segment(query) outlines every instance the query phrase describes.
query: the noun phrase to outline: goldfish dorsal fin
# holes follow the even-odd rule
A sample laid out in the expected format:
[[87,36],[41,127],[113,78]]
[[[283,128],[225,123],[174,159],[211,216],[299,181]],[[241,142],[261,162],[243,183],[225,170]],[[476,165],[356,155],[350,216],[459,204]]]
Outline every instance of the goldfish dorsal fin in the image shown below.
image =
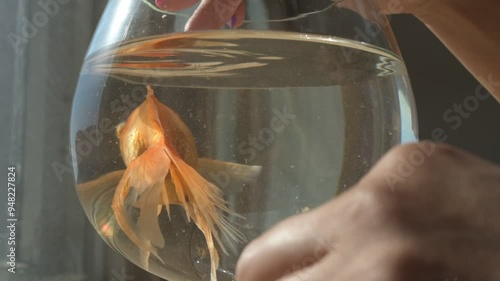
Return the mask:
[[152,95],[154,98],[154,91],[150,85],[147,85],[147,97],[151,97]]

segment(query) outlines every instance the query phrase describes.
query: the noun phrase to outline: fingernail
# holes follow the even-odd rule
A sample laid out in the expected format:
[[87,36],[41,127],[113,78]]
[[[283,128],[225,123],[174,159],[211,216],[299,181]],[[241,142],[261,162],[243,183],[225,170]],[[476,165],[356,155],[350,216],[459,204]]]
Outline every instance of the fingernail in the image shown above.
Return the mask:
[[230,20],[230,22],[229,20],[227,24],[230,28],[234,28],[234,26],[236,22],[236,17],[237,16],[233,15]]

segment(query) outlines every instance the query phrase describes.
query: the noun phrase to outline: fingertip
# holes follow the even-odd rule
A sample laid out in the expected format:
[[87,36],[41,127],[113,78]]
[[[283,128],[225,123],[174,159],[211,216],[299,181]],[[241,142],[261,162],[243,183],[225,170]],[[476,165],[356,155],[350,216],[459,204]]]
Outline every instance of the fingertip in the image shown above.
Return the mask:
[[281,262],[288,256],[279,254],[281,246],[278,240],[274,239],[273,235],[266,234],[263,236],[253,241],[244,249],[237,263],[236,270],[236,280],[241,281],[272,281],[281,277],[282,266]]
[[236,268],[236,276],[238,281],[274,281],[303,267],[305,261],[311,261],[315,262],[323,257],[323,251],[317,243],[316,232],[308,228],[303,227],[305,217],[286,220],[248,245],[241,255]]
[[245,248],[238,261],[236,266],[236,270],[235,274],[236,276],[236,280],[241,281],[251,281],[249,274],[250,265],[251,265],[255,255],[253,250],[250,243],[250,245]]

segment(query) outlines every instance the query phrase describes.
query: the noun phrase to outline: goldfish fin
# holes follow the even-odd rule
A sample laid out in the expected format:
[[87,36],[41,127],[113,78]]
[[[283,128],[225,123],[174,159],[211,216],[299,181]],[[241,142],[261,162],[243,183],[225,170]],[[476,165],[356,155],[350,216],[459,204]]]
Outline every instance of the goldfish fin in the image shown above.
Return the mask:
[[[163,203],[159,203],[157,206],[157,216],[159,216],[160,215],[162,210],[163,210],[163,205],[164,207]],[[135,208],[143,208],[143,204],[142,201],[138,201],[137,199],[137,201],[134,205]],[[142,203],[139,203],[140,202]]]
[[[130,162],[115,192],[112,205],[115,216],[120,227],[133,243],[139,247],[145,253],[141,257],[141,262],[144,267],[148,268],[148,261],[143,259],[149,258],[150,252],[162,262],[155,247],[164,247],[164,240],[159,227],[157,208],[160,202],[160,198],[166,177],[170,168],[170,159],[165,153],[161,144],[149,147],[145,152],[135,159]],[[138,195],[138,201],[133,205],[141,210],[137,225],[133,223],[124,205],[126,199],[131,187]]]
[[219,188],[227,194],[236,193],[240,192],[244,187],[256,182],[262,171],[262,166],[255,166],[239,164],[204,158],[199,158],[196,169],[203,177],[215,183],[217,183]]
[[148,251],[139,251],[139,261],[141,265],[145,270],[149,270],[149,262],[150,254],[152,254]]
[[106,191],[115,189],[117,187],[125,172],[125,169],[121,170],[110,172],[94,180],[88,182],[82,183],[76,185],[76,190],[78,191],[80,200],[85,203],[83,205],[87,213],[91,213],[93,212],[89,209],[94,206],[92,203],[99,195]]
[[183,206],[187,215],[188,222],[192,221],[191,220],[194,216],[193,210],[189,203],[188,202],[188,198],[186,192],[189,192],[189,188],[185,182],[183,178],[181,173],[179,172],[177,167],[173,166],[171,170],[171,175],[173,184],[175,188],[175,192],[181,206]]
[[[170,220],[171,220],[171,216],[170,209],[171,199],[169,198],[169,194],[167,188],[168,188],[166,183],[162,189],[161,196],[161,198],[162,202],[166,209],[169,219]],[[161,211],[161,206],[158,211],[159,214]]]
[[[230,221],[228,217],[230,215],[238,216],[236,213],[231,211],[226,205],[226,203],[222,196],[221,190],[201,176],[197,171],[186,163],[177,155],[167,147],[166,151],[172,162],[171,175],[177,191],[183,189],[182,196],[188,196],[189,201],[192,205],[194,214],[190,214],[191,218],[200,217],[195,221],[200,229],[205,229],[204,233],[207,239],[207,244],[213,236],[218,243],[223,251],[227,254],[225,246],[220,237],[219,230],[229,243],[245,241],[245,237],[235,227]],[[181,202],[183,201],[178,192],[177,194]],[[215,256],[211,255],[214,261]],[[210,232],[209,236],[206,235]]]
[[166,180],[163,189],[162,187],[162,192],[161,196],[164,207],[165,206],[169,219],[171,219],[170,206],[172,204],[181,204],[178,199],[176,194],[175,193],[175,187],[171,180]]
[[[197,171],[186,163],[173,151],[172,152],[167,146],[166,151],[172,161],[171,174],[172,180],[176,188],[176,192],[186,211],[203,233],[205,237],[209,251],[211,260],[211,272],[210,270],[211,281],[217,281],[216,272],[219,265],[219,255],[214,244],[214,237],[221,248],[223,252],[227,254],[226,246],[223,242],[220,236],[223,236],[228,243],[241,242],[245,241],[245,237],[231,223],[228,218],[228,214],[237,215],[227,207],[222,195],[222,192],[214,185],[201,176]],[[182,197],[187,196],[189,200],[189,204]],[[188,209],[192,206],[192,210]]]
[[143,192],[137,202],[141,202],[140,214],[138,219],[137,226],[140,232],[140,235],[143,239],[151,241],[152,245],[163,249],[165,243],[158,221],[158,203],[162,189],[161,190],[161,186],[156,185],[151,187]]
[[106,186],[105,190],[111,187],[116,187],[119,183],[125,172],[125,170],[118,170],[116,171],[110,172],[94,180],[80,184],[79,183],[76,187],[80,190],[79,191],[85,192],[90,189],[91,190],[97,189],[97,190],[101,189],[102,191],[102,186]]
[[136,245],[141,249],[147,252],[152,251],[151,247],[146,243],[138,236],[138,232],[133,223],[130,217],[124,204],[127,197],[131,188],[130,183],[130,174],[134,167],[133,161],[124,174],[117,187],[112,201],[112,208],[118,224],[122,230],[132,242]]
[[194,219],[195,222],[204,235],[207,243],[207,246],[211,259],[210,281],[217,281],[216,271],[219,266],[219,255],[213,241],[213,231],[209,225],[204,219],[200,213],[197,213],[197,215]]

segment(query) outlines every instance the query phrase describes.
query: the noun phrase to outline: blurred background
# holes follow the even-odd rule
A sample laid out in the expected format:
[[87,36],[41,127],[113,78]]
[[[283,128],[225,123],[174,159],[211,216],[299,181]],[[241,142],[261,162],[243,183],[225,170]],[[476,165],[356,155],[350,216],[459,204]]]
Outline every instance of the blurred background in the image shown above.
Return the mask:
[[[7,167],[13,165],[17,167],[17,190],[16,213],[18,217],[16,232],[16,275],[7,272],[6,259],[8,235],[5,226],[0,226],[0,281],[28,280],[33,281],[76,281],[91,280],[96,281],[159,280],[129,263],[105,245],[88,222],[74,190],[70,156],[68,148],[68,133],[71,104],[81,64],[92,35],[106,2],[102,0],[57,0],[59,9],[52,13],[46,13],[40,4],[51,1],[1,0],[0,5],[0,86],[1,93],[0,112],[0,179],[2,183],[7,183]],[[431,139],[433,130],[442,130],[447,137],[446,142],[463,148],[500,164],[500,133],[497,120],[500,120],[500,105],[492,98],[480,102],[478,109],[462,120],[462,124],[455,129],[442,116],[475,93],[478,83],[428,30],[424,25],[411,16],[401,15],[390,18],[410,75],[417,104],[421,139]],[[29,20],[37,20],[39,24],[28,30],[28,38],[15,38],[11,34],[24,32]],[[3,205],[7,196],[7,186],[2,184],[0,195]],[[7,221],[6,209],[1,208],[0,219],[2,224]]]

